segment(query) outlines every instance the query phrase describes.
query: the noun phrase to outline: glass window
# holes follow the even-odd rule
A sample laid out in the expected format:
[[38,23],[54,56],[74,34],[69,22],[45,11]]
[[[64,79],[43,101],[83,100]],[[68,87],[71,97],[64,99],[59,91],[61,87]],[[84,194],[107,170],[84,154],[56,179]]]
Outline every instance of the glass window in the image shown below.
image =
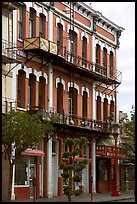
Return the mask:
[[30,12],[29,23],[29,37],[34,37],[35,33],[34,34],[35,24],[35,13],[36,13],[34,9],[30,8]]
[[45,86],[46,82],[44,77],[40,77],[39,80],[39,108],[41,109],[45,109]]
[[110,51],[110,76],[112,79],[113,75],[113,52]]
[[23,19],[23,6],[19,5],[18,10],[18,37],[19,39],[23,39],[23,31],[22,29],[23,25],[23,21],[22,23]]
[[99,161],[99,177],[100,181],[103,180],[101,181],[105,180],[108,180],[108,169],[107,160],[106,159],[102,159],[100,160]]
[[15,185],[28,185],[29,180],[28,161],[25,157],[21,157],[23,158],[17,160],[15,166]]
[[62,83],[58,83],[57,92],[57,112],[59,113],[63,113],[63,84]]
[[45,20],[46,16],[45,18],[44,14],[40,13],[39,20],[39,36],[40,36],[44,38],[45,36]]
[[63,43],[63,28],[62,24],[58,23],[57,32],[57,41],[58,53],[61,54],[62,53]]
[[87,92],[85,91],[83,92],[82,101],[82,115],[83,117],[87,117]]
[[24,71],[23,70],[19,70],[18,75],[18,94],[17,98],[18,96],[17,102],[17,106],[21,108],[25,108],[25,80],[26,76]]
[[87,38],[83,36],[82,45],[82,65],[85,65],[86,66],[87,52]]

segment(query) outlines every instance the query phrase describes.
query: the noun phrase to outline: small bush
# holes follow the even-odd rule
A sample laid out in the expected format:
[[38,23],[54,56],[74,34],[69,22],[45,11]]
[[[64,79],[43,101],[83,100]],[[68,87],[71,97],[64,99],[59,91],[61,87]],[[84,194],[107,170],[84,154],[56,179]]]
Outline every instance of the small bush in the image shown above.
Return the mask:
[[82,180],[82,176],[80,176],[76,174],[76,176],[75,174],[73,178],[74,182],[80,182]]
[[64,194],[66,195],[70,195],[71,193],[71,187],[69,186],[65,186],[64,189]]
[[81,194],[82,194],[82,190],[80,189],[78,189],[74,191],[74,195],[77,196]]

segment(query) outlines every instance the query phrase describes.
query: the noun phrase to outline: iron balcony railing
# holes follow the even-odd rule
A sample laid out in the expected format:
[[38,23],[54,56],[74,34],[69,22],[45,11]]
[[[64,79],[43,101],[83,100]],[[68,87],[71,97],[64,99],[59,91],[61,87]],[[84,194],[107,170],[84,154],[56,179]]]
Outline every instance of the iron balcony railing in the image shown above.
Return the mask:
[[[67,63],[68,63],[73,66],[77,66],[79,68],[83,70],[87,70],[94,75],[98,75],[95,77],[97,78],[97,76],[106,78],[110,79],[117,82],[117,83],[121,83],[121,78],[122,80],[121,73],[121,72],[117,70],[112,70],[109,66],[109,69],[108,68],[106,65],[102,66],[96,63],[94,63],[89,60],[71,52],[66,49],[66,47],[61,46],[57,43],[55,43],[41,37],[34,37],[32,38],[28,38],[24,39],[23,46],[24,51],[27,51],[36,52],[36,50],[41,49],[39,50],[47,52],[49,53],[55,56],[55,55],[61,57]],[[61,63],[62,64],[61,60],[56,60],[57,63]],[[39,52],[37,52],[38,55],[42,54]],[[111,71],[107,71],[107,69],[110,70]]]
[[66,125],[77,127],[84,128],[91,130],[99,131],[103,132],[101,131],[105,132],[109,131],[109,123],[107,121],[103,121],[91,119],[86,117],[82,117],[75,115],[67,113],[60,114],[55,112],[42,111],[42,118],[43,120],[48,119],[49,119],[50,114],[55,114],[58,118],[57,123],[61,124]]

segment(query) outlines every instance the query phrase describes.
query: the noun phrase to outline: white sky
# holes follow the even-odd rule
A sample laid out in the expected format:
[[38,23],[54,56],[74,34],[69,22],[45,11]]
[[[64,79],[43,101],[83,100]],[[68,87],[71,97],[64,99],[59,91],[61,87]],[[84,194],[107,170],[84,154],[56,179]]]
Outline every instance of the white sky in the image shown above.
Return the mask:
[[[132,105],[135,105],[135,2],[91,2],[91,5],[94,10],[98,10],[104,16],[117,25],[123,27],[125,30],[121,33],[120,40],[120,47],[118,51],[117,49],[117,69],[122,72],[122,82],[120,86],[118,86],[118,94],[117,107],[117,111],[121,111],[126,112],[130,117],[130,113]],[[90,2],[84,2],[89,5]]]

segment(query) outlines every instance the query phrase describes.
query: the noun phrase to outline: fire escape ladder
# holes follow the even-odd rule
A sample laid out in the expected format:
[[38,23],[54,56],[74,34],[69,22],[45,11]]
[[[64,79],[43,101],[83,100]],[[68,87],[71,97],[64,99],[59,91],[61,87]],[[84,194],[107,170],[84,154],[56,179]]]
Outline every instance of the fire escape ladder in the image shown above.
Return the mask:
[[44,63],[43,62],[43,56],[41,62],[42,66],[39,68],[41,69],[51,61],[52,60],[49,60]]
[[25,61],[24,66],[26,64],[36,56],[36,54],[32,55],[29,59],[28,56],[28,51],[26,54],[26,63]]
[[101,86],[102,82],[100,81],[96,88],[94,89],[97,90],[97,88]]
[[115,89],[116,91],[116,88],[121,84],[117,84],[108,94],[109,96],[111,92],[112,93]]
[[113,84],[111,84],[107,85],[107,86],[103,91],[102,93],[104,93],[106,89],[107,91],[108,87],[112,85]]

